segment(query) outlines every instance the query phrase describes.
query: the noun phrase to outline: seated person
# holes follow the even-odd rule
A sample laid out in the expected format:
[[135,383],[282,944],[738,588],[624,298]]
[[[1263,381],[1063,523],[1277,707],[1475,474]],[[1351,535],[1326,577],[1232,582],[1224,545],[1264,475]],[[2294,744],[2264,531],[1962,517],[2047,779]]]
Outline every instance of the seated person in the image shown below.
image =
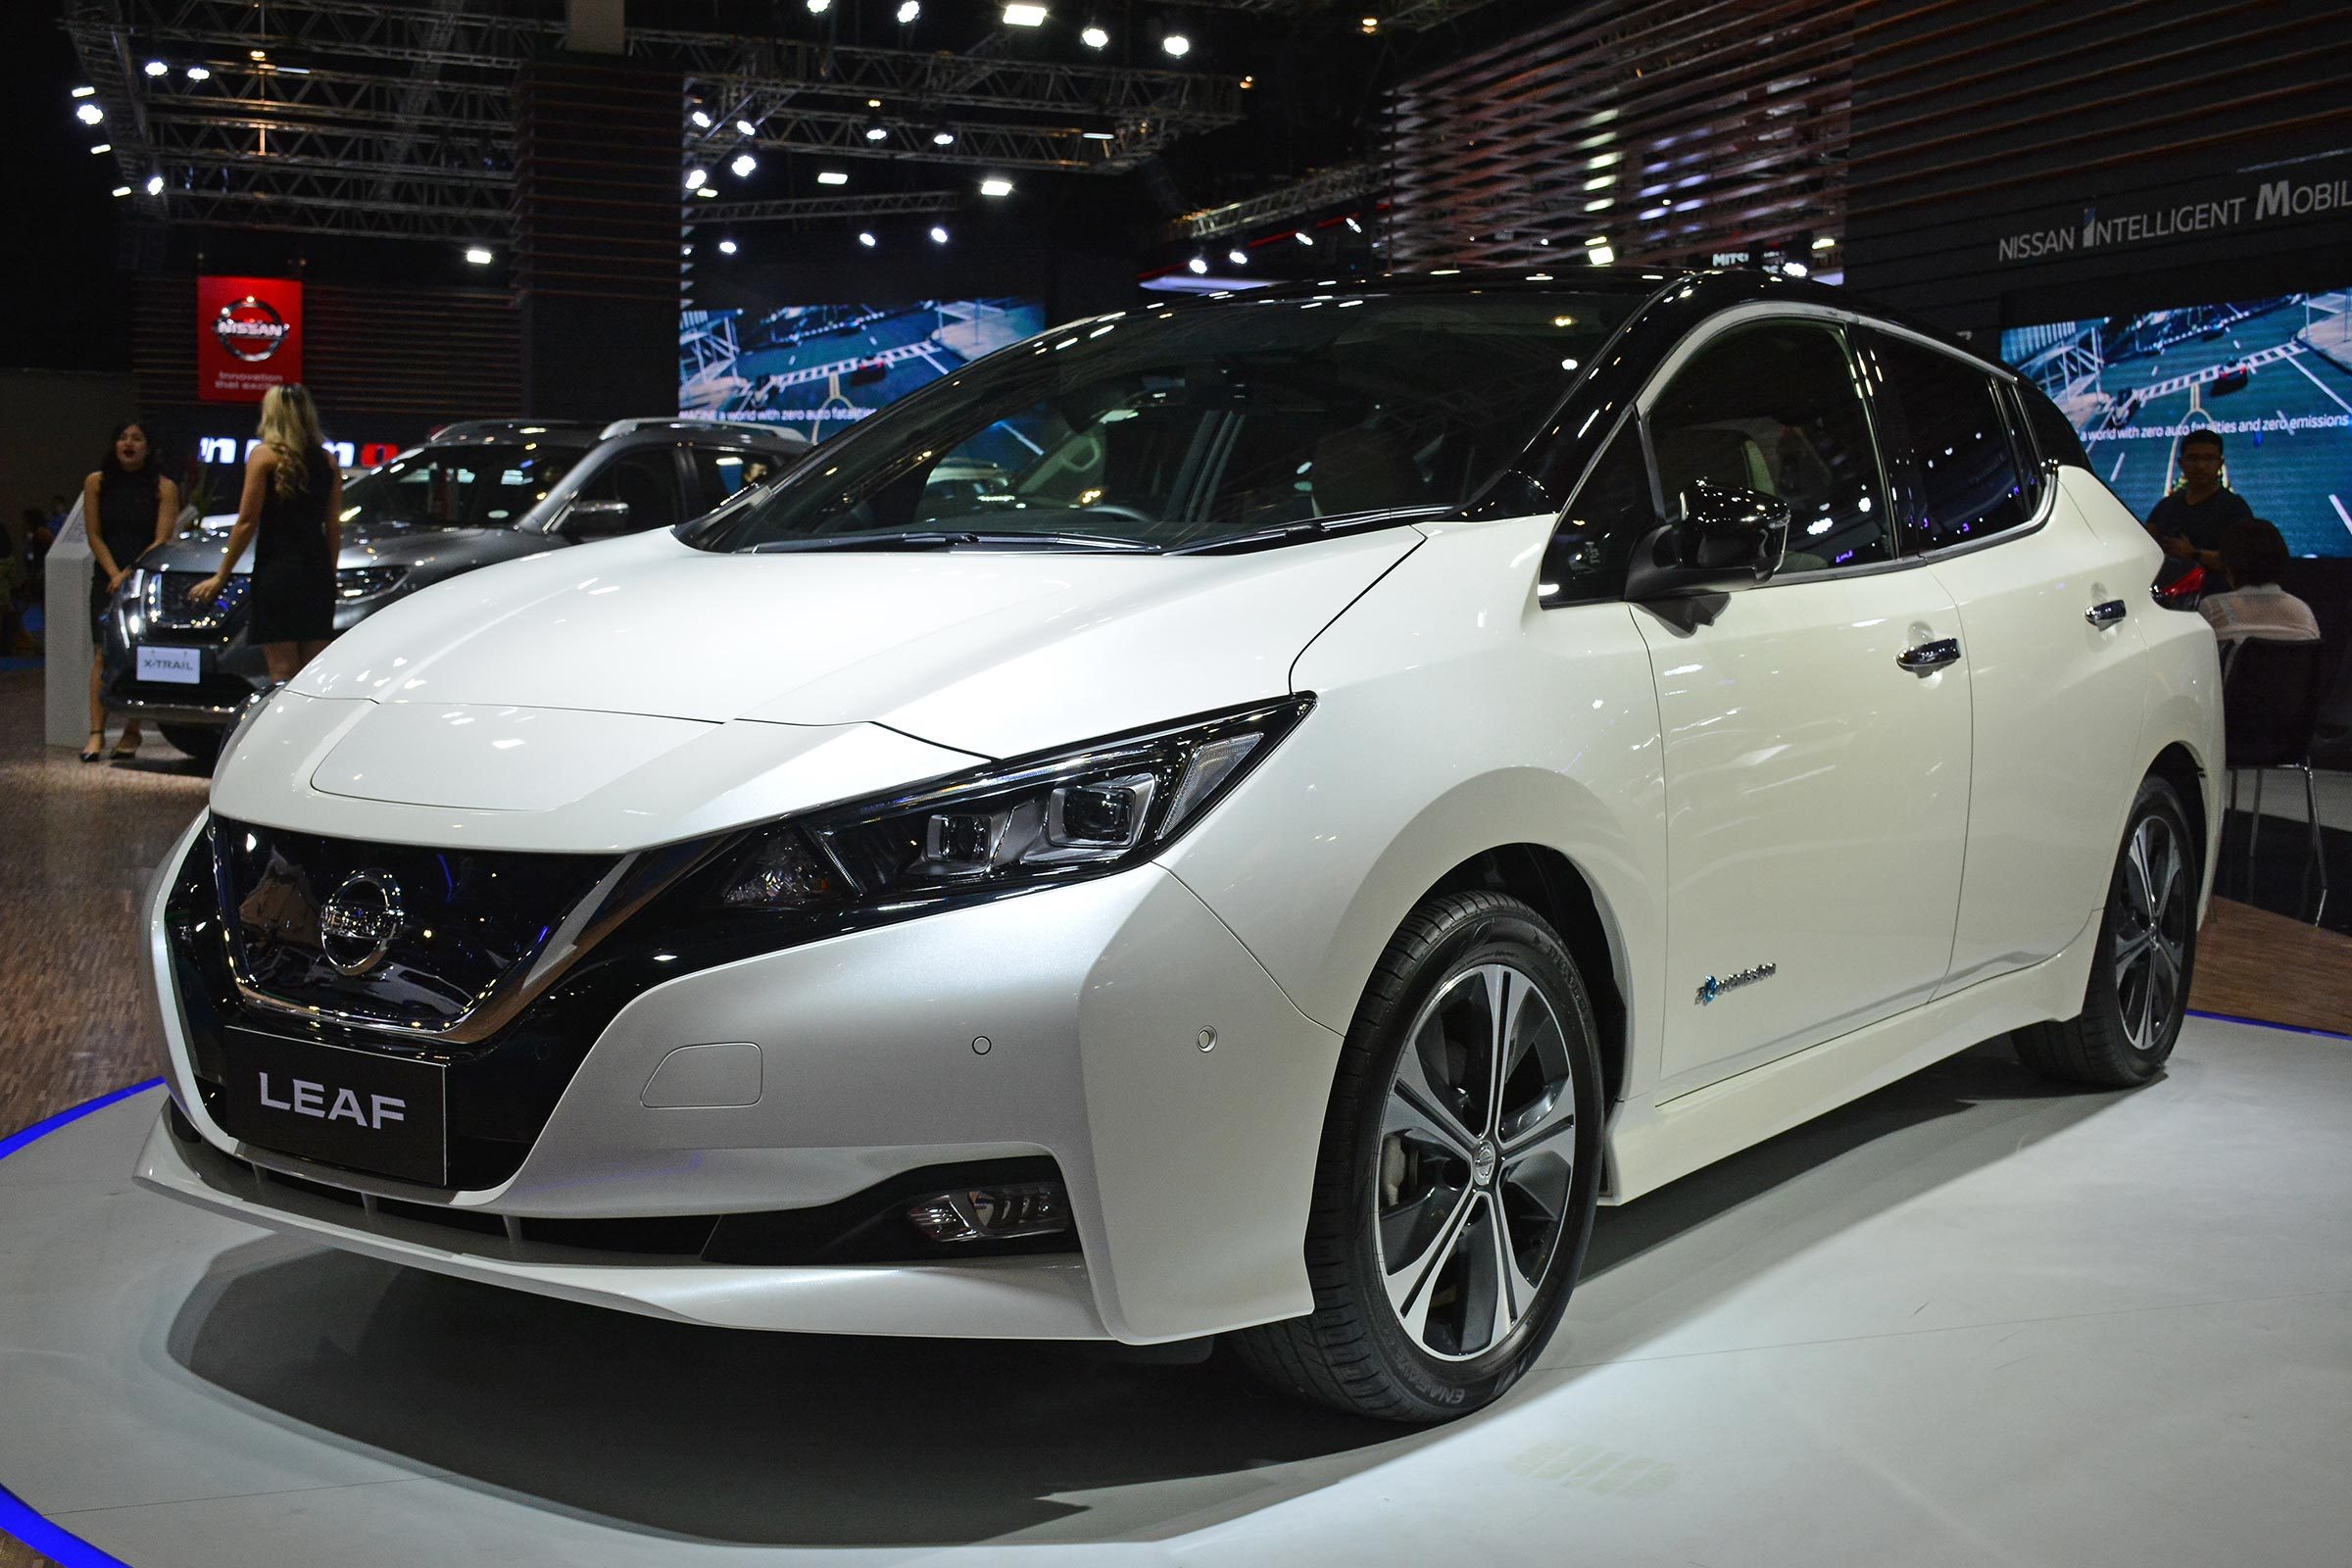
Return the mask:
[[2230,591],[2205,595],[2198,607],[2225,645],[2248,638],[2308,643],[2321,639],[2316,617],[2307,604],[2278,585],[2278,579],[2290,557],[2279,531],[2268,520],[2247,517],[2230,523],[2220,536],[2218,555]]

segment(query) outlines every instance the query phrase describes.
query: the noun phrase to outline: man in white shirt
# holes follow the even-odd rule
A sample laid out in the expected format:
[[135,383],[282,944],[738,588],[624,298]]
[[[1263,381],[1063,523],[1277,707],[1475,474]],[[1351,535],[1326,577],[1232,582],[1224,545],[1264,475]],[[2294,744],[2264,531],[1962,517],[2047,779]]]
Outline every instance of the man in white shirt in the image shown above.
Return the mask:
[[2278,579],[2290,557],[2278,529],[2266,520],[2248,517],[2231,522],[2222,533],[2219,546],[2222,567],[2231,587],[2229,592],[2204,596],[2198,608],[2225,645],[2248,638],[2295,642],[2319,641],[2321,633],[2310,606],[2278,585]]

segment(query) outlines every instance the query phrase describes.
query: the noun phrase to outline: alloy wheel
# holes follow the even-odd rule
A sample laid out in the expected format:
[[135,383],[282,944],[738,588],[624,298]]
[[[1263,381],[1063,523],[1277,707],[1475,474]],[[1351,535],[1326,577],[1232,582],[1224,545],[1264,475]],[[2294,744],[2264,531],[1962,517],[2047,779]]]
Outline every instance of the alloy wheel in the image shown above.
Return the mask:
[[2157,1049],[2182,1000],[2191,914],[2185,854],[2170,822],[2151,813],[2135,825],[2117,883],[2113,968],[2121,1020],[2132,1048],[2142,1053]]
[[1487,962],[1452,977],[1421,1009],[1404,1041],[1384,1104],[1375,1185],[1374,1231],[1380,1271],[1396,1319],[1423,1350],[1445,1360],[1468,1360],[1501,1346],[1532,1312],[1566,1228],[1576,1153],[1576,1070],[1559,1018],[1540,986],[1515,966]]

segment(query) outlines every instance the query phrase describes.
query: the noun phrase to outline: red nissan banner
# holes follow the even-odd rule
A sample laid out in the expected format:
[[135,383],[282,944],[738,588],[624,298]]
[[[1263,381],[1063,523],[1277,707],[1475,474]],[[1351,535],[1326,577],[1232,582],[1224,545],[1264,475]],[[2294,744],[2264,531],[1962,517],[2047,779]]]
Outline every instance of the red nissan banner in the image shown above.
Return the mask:
[[206,402],[258,403],[271,386],[302,380],[302,283],[297,280],[261,277],[200,276],[197,281],[197,364],[199,400]]

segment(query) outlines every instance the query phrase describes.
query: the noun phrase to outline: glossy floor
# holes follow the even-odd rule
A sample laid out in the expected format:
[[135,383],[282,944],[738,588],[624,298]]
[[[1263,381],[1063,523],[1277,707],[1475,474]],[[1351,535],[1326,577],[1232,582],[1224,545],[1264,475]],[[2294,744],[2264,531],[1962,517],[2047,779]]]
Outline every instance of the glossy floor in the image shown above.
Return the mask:
[[2198,1019],[2166,1079],[2132,1095],[2053,1093],[1995,1046],[1976,1051],[1600,1219],[1590,1276],[1544,1364],[1495,1410],[1419,1434],[1290,1407],[1220,1366],[1084,1348],[757,1336],[696,1329],[502,1293],[316,1250],[180,1208],[124,1181],[157,1107],[152,1092],[96,1112],[0,1162],[0,1483],[76,1535],[139,1568],[348,1568],[442,1561],[552,1565],[857,1562],[1675,1564],[2305,1564],[2337,1560],[2352,1524],[2352,1044]]

